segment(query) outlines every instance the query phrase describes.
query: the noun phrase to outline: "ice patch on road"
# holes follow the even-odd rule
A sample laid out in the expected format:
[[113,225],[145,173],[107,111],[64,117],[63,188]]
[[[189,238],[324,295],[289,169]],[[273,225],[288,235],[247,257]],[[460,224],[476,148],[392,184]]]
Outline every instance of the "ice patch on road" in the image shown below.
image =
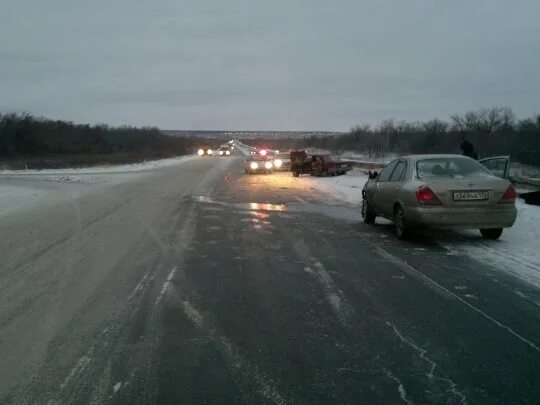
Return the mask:
[[203,319],[201,314],[187,301],[183,301],[182,304],[183,309],[186,315],[190,321],[194,323],[197,327],[201,328],[203,324]]
[[82,356],[82,357],[78,359],[75,365],[68,375],[64,380],[60,387],[63,390],[75,376],[83,372],[84,370],[91,361],[91,357],[87,356]]
[[429,370],[426,374],[426,377],[431,380],[434,379],[448,384],[448,392],[451,396],[455,398],[462,404],[466,404],[466,397],[461,391],[457,389],[457,385],[450,379],[443,377],[439,377],[435,375],[435,372],[437,367],[437,363],[430,359],[427,355],[427,350],[424,349],[415,344],[412,340],[405,338],[403,334],[398,330],[396,326],[387,321],[386,323],[389,327],[393,329],[394,334],[404,343],[410,347],[417,352],[419,357],[423,360],[429,364]]
[[391,373],[388,369],[384,368],[382,368],[382,369],[389,378],[395,381],[398,385],[398,391],[403,402],[404,402],[409,405],[414,405],[413,401],[409,400],[407,397],[407,393],[404,386],[400,380]]

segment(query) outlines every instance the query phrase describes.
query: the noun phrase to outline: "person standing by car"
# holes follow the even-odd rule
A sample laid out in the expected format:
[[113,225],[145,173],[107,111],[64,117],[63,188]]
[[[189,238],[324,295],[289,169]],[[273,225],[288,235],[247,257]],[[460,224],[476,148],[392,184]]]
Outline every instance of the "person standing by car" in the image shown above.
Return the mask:
[[479,158],[478,154],[474,149],[474,148],[473,144],[464,137],[462,137],[462,141],[460,147],[464,156],[467,156],[472,158],[476,160]]

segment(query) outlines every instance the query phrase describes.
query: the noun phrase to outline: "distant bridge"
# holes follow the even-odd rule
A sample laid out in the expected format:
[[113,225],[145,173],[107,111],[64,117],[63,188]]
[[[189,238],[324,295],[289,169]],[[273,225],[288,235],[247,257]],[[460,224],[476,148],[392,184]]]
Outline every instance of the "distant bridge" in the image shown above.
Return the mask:
[[339,135],[343,132],[325,131],[248,131],[228,131],[224,130],[220,131],[200,130],[163,130],[162,132],[170,136],[187,137],[201,137],[227,139],[235,139],[258,138],[270,139],[275,138],[304,138],[313,136],[322,137],[337,135]]

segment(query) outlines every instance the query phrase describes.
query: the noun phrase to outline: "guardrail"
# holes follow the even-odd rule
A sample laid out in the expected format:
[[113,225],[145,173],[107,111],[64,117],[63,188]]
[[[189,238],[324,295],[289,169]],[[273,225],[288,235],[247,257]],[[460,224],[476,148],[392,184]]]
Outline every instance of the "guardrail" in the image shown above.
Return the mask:
[[362,160],[346,159],[348,160],[344,160],[344,162],[350,163],[352,166],[360,168],[369,169],[378,169],[383,168],[387,165],[385,164],[380,162],[360,161]]

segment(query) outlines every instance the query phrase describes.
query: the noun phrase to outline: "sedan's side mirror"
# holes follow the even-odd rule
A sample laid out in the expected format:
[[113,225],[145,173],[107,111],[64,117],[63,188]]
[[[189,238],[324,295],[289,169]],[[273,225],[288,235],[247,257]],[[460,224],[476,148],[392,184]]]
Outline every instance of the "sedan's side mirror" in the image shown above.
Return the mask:
[[376,171],[372,172],[369,172],[369,179],[373,180],[377,178],[378,176],[378,172]]

